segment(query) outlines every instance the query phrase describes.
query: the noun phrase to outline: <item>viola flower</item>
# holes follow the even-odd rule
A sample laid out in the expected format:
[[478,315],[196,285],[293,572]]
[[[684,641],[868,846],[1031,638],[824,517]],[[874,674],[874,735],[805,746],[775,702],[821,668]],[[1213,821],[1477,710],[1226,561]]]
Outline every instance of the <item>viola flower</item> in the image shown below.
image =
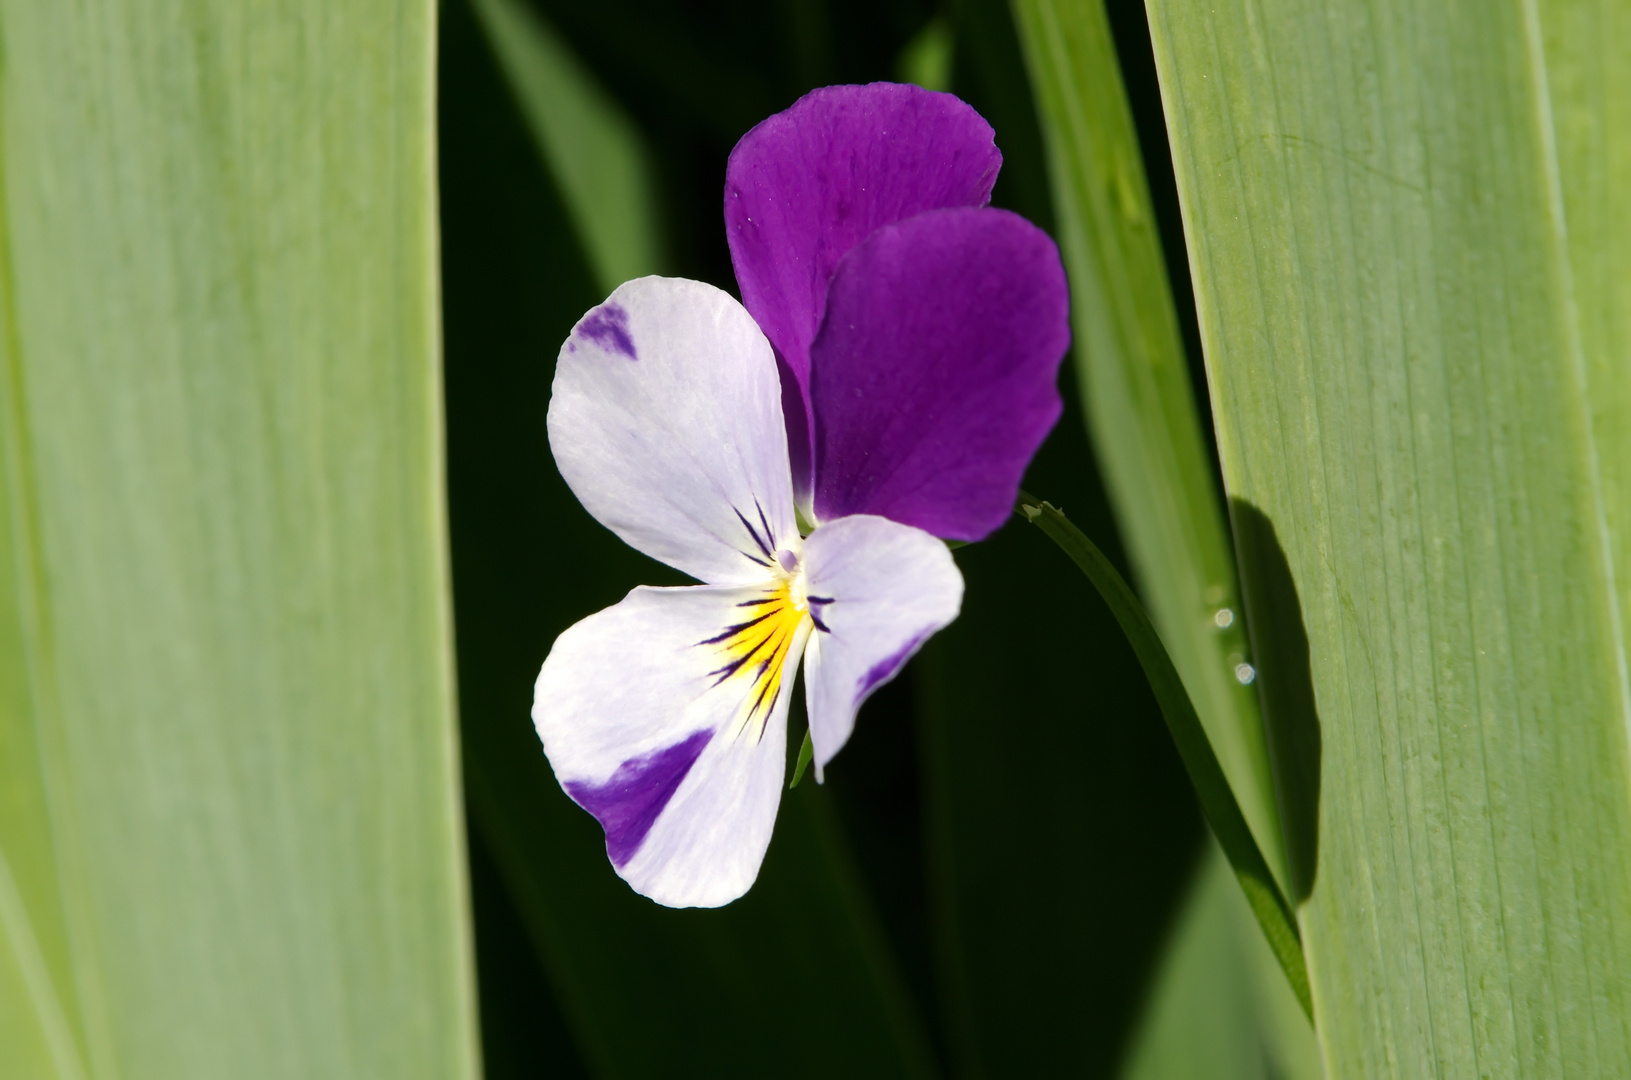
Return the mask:
[[562,788],[602,824],[612,865],[635,890],[667,906],[719,906],[743,894],[755,879],[772,831],[786,769],[786,717],[801,658],[817,777],[850,736],[860,704],[959,612],[964,583],[942,539],[980,540],[1006,519],[1025,466],[1062,411],[1055,378],[1068,342],[1066,285],[1054,243],[1018,216],[986,206],[1001,161],[989,125],[957,98],[908,86],[876,84],[819,89],[745,135],[728,163],[725,215],[744,305],[702,282],[650,277],[626,283],[578,323],[560,353],[547,420],[551,447],[563,476],[587,510],[631,546],[703,582],[695,587],[634,589],[623,601],[572,626],[556,640],[537,681],[532,717]]

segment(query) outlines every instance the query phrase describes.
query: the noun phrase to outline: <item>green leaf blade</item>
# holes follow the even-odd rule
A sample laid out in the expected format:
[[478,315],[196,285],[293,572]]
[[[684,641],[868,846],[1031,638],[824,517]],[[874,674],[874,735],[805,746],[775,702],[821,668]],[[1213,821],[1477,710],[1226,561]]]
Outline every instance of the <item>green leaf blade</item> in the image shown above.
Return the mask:
[[1247,651],[1232,553],[1198,416],[1132,117],[1102,0],[1021,0],[1013,5],[1042,122],[1061,244],[1071,276],[1075,361],[1090,435],[1102,466],[1141,593],[1181,675],[1264,856],[1283,882],[1285,861],[1268,754],[1255,692],[1235,675]]
[[1631,205],[1623,195],[1631,186],[1631,78],[1625,78],[1619,60],[1631,35],[1631,4],[1586,4],[1573,0],[1548,0],[1537,7],[1550,104],[1551,137],[1558,166],[1557,186],[1568,244],[1570,280],[1584,366],[1583,376],[1604,506],[1603,516],[1618,592],[1622,638],[1631,626],[1631,258],[1625,243],[1631,236]]
[[1570,282],[1574,236],[1625,247],[1609,219],[1568,220],[1551,124],[1558,107],[1543,64],[1548,9],[1516,4],[1249,4],[1234,12],[1166,0],[1149,5],[1215,406],[1284,813],[1312,842],[1290,844],[1327,1075],[1593,1075],[1620,1070],[1631,1053],[1626,916],[1631,907],[1624,653],[1613,586],[1617,526],[1607,500],[1578,322],[1601,303]]
[[64,1017],[41,1027],[73,1030],[89,1076],[174,1077],[329,1075],[475,1076],[477,1064],[454,729],[439,400],[431,4],[202,3],[178,15],[135,3],[104,6],[93,21],[58,6],[0,5],[4,41],[5,457],[8,529],[3,662],[27,690],[0,715],[7,747],[33,745],[6,762],[7,789],[41,792],[0,809],[0,839]]

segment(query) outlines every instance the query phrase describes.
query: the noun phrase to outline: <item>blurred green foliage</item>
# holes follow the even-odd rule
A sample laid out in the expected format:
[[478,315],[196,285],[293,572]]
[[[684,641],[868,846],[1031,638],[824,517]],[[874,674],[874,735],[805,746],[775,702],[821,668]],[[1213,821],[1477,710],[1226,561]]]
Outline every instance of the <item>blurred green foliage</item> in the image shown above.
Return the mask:
[[1260,932],[1227,860],[1214,845],[1201,864],[1162,961],[1147,1008],[1130,1047],[1123,1075],[1126,1080],[1171,1080],[1185,1076],[1213,1080],[1259,1080],[1266,1077],[1317,1078],[1323,1075],[1313,1031]]
[[178,6],[132,0],[94,5],[0,3],[0,768],[0,1076],[13,1080],[373,1077],[472,1080],[480,1074],[456,737],[441,425],[434,120],[436,8],[427,0],[203,0]]

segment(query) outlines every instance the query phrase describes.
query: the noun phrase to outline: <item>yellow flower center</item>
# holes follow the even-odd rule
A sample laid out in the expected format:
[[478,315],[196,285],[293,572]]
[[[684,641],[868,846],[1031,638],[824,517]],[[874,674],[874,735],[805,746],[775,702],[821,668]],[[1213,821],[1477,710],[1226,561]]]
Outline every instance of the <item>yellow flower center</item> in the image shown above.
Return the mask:
[[739,733],[751,731],[756,739],[762,738],[771,710],[779,697],[787,659],[809,617],[801,573],[794,573],[770,583],[761,595],[737,604],[743,617],[719,635],[699,644],[717,648],[721,662],[711,673],[716,687],[732,681],[743,684],[744,708],[739,721]]

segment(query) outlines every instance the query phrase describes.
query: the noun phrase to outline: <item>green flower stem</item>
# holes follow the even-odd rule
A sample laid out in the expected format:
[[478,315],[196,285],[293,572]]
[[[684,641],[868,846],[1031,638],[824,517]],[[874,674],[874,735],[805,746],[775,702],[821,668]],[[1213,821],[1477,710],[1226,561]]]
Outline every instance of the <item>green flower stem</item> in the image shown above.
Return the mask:
[[1163,715],[1201,803],[1202,809],[1303,1009],[1312,1020],[1312,1003],[1305,961],[1296,922],[1251,833],[1178,672],[1139,599],[1100,550],[1055,507],[1022,491],[1016,504],[1016,513],[1042,529],[1078,566],[1104,598],[1133,647],[1156,696]]

